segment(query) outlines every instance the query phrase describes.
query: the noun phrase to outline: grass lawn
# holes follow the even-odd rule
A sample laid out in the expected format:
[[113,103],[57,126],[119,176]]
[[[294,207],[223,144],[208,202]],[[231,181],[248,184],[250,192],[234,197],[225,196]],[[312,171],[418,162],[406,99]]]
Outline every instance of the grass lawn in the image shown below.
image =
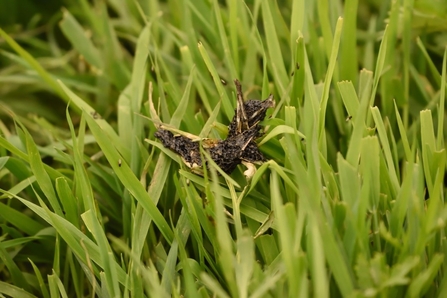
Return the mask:
[[[445,206],[446,140],[445,108],[447,53],[447,2],[439,0],[332,1],[310,0],[225,0],[113,0],[101,1],[73,0],[36,2],[0,0],[0,243],[0,297],[400,297],[447,297],[447,210]],[[210,159],[206,148],[199,152],[209,163],[200,176],[187,167],[176,153],[164,147],[154,135],[161,123],[178,134],[195,135],[202,146],[211,139],[225,139],[236,108],[235,78],[241,81],[245,99],[266,99],[271,93],[276,103],[260,126],[265,133],[256,141],[266,160],[247,178],[243,164],[227,175]]]

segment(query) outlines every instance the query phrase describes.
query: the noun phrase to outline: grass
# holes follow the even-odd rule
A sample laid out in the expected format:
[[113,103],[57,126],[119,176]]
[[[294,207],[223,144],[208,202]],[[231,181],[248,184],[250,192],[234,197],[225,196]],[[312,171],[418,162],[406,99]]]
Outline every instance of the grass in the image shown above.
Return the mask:
[[[66,1],[66,7],[53,13],[49,19],[32,18],[20,27],[7,23],[0,31],[0,229],[0,294],[9,297],[309,297],[446,297],[447,287],[445,180],[446,165],[444,112],[445,108],[447,55],[445,25],[447,6],[439,1],[361,1],[287,1],[281,5],[274,1],[115,1]],[[258,142],[267,160],[248,181],[241,166],[229,176],[219,176],[214,165],[201,176],[191,173],[174,153],[163,147],[153,136],[158,122],[203,137],[224,138],[235,107],[235,88],[231,82],[238,77],[248,98],[265,98],[272,92],[277,104],[264,122],[265,134]]]

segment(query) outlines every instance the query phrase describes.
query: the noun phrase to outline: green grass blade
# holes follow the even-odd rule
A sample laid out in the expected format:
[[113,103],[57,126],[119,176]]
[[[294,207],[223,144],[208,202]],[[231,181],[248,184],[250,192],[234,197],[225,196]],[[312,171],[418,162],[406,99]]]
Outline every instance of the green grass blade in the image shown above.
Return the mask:
[[359,100],[352,82],[347,81],[343,81],[337,83],[342,99],[349,116],[352,116],[353,121],[355,122],[357,111],[358,113],[359,107]]
[[103,61],[99,51],[94,45],[92,41],[86,35],[86,33],[82,27],[67,9],[63,9],[63,18],[60,23],[60,27],[62,31],[66,37],[80,54],[85,58],[87,62],[94,66],[101,71],[103,70]]
[[98,245],[98,248],[103,267],[106,283],[107,292],[108,292],[110,296],[117,296],[119,292],[116,268],[118,264],[116,264],[111,254],[111,249],[106,236],[100,223],[93,212],[95,211],[91,209],[82,214],[82,218],[86,226],[93,235]]
[[218,257],[220,265],[228,287],[232,297],[237,296],[238,291],[237,289],[236,278],[233,265],[234,259],[235,257],[233,251],[233,241],[229,230],[226,222],[223,202],[221,193],[219,191],[217,180],[217,175],[215,171],[211,170],[212,180],[212,189],[214,197],[216,230],[217,241],[216,245],[218,245],[220,249],[220,253]]
[[372,115],[378,131],[380,141],[382,145],[382,148],[384,152],[387,164],[389,174],[391,178],[394,193],[394,195],[399,188],[399,184],[394,163],[392,156],[390,147],[382,118],[379,111],[377,107],[371,108]]
[[324,82],[323,92],[321,96],[320,105],[320,114],[319,121],[320,119],[319,128],[319,138],[321,139],[325,137],[324,130],[326,118],[326,113],[329,95],[329,92],[334,71],[338,54],[340,42],[341,34],[343,26],[343,19],[339,17],[335,30],[334,39],[332,44],[332,48],[330,53],[328,69],[326,75]]
[[396,104],[395,102],[395,110],[396,118],[400,134],[402,143],[404,149],[406,160],[407,161],[412,161],[413,159],[409,143],[407,134],[403,123]]
[[286,92],[287,87],[284,83],[288,81],[286,69],[285,69],[283,56],[281,51],[279,38],[276,30],[275,29],[276,26],[272,14],[271,7],[273,2],[266,1],[262,1],[262,9],[263,23],[267,40],[266,45],[268,53],[269,61],[271,61],[268,65],[272,68],[273,78],[274,79],[278,89],[282,94]]
[[374,102],[376,96],[378,84],[383,71],[386,57],[386,52],[388,44],[389,34],[388,35],[389,30],[387,25],[383,34],[382,41],[380,45],[379,51],[377,59],[374,73],[373,88],[369,101],[369,105],[372,106]]
[[120,139],[110,124],[105,120],[97,117],[96,111],[78,96],[69,89],[60,81],[59,82],[63,90],[74,104],[81,110],[96,118],[99,118],[95,120],[104,132],[105,131],[112,140],[113,143],[117,148],[121,154],[125,158],[123,159],[129,160],[130,152],[128,148],[120,141]]
[[358,64],[357,59],[358,59],[356,41],[357,43],[357,21],[359,0],[349,0],[344,3],[344,25],[340,53],[340,65],[344,66],[340,68],[340,78],[344,80],[348,80],[353,82],[355,84],[357,81]]
[[[227,38],[227,34],[224,28],[220,7],[220,6],[217,0],[213,0],[213,10],[215,14],[215,20],[216,18],[218,32],[220,39],[221,44],[224,54],[226,62],[226,65],[229,71],[231,78],[235,79],[238,77],[234,62],[231,53],[229,42]],[[234,35],[233,31],[230,31],[230,35],[232,34]],[[237,46],[237,44],[232,44],[233,47]],[[231,25],[235,21],[231,21]]]
[[5,204],[0,203],[0,215],[3,220],[23,231],[29,235],[35,235],[45,227],[42,224],[34,220],[28,216]]
[[203,60],[212,76],[215,86],[217,89],[219,97],[221,100],[223,109],[228,119],[232,119],[234,113],[234,109],[231,103],[230,99],[224,89],[220,78],[215,67],[212,62],[207,51],[204,47],[202,43],[198,43],[198,48]]
[[100,127],[90,115],[84,114],[87,122],[98,143],[117,176],[126,188],[144,208],[152,218],[152,219],[169,243],[173,240],[173,236],[172,231],[164,218],[149,195],[140,183],[124,160],[122,162],[120,166],[118,162],[121,158],[110,139],[105,135]]
[[[12,257],[4,247],[3,243],[1,241],[0,243],[0,258],[5,267],[7,268],[11,279],[13,283],[14,284],[21,288],[25,291],[30,291],[31,289],[23,274],[23,273],[14,261]],[[5,284],[4,289],[8,289]]]
[[[40,289],[41,291],[42,297],[47,298],[49,298],[49,294],[48,289],[44,282],[41,272],[40,272],[38,267],[35,265],[33,261],[29,259],[30,262],[32,266],[39,284]],[[14,295],[10,295],[13,297],[14,297]]]
[[0,281],[0,293],[3,294],[7,295],[11,297],[15,297],[32,298],[37,297],[22,288],[3,281]]
[[442,70],[440,94],[440,99],[438,111],[438,119],[437,142],[437,149],[440,150],[442,149],[445,141],[444,138],[444,115],[446,90],[447,72],[446,70],[447,66],[447,46],[444,51],[444,55],[443,59]]
[[33,140],[30,134],[22,124],[21,126],[25,135],[27,151],[28,151],[30,167],[35,174],[36,180],[39,186],[42,190],[46,197],[49,201],[53,209],[58,215],[62,215],[62,210],[50,177],[46,171],[39,152],[36,145]]

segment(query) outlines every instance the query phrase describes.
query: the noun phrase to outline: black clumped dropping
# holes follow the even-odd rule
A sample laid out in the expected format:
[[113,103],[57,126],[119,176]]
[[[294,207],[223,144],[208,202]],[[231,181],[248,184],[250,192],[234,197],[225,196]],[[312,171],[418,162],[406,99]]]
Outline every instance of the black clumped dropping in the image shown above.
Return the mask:
[[[250,100],[243,102],[243,110],[245,111],[246,121],[242,126],[241,131],[238,131],[238,123],[243,117],[238,114],[238,109],[235,110],[235,114],[231,122],[228,127],[228,135],[226,139],[211,143],[205,150],[208,150],[212,159],[225,173],[229,174],[243,161],[251,162],[249,163],[264,161],[264,157],[259,149],[255,139],[261,136],[261,127],[259,123],[264,120],[267,109],[274,106],[273,96],[269,96],[266,100]],[[165,129],[159,128],[154,135],[162,142],[163,146],[170,149],[181,156],[185,162],[189,167],[198,166],[202,166],[202,161],[200,157],[200,148],[199,142],[195,142],[184,136],[179,135],[177,136]],[[242,100],[242,93],[239,81],[235,80],[238,94]]]
[[[254,99],[244,102],[244,106],[245,110],[248,120],[248,127],[252,127],[256,123],[263,121],[265,117],[267,109],[271,107],[271,100],[268,99],[264,100],[252,100]],[[236,109],[235,114],[229,126],[228,137],[233,136],[237,134],[237,120]],[[249,115],[256,115],[252,117]],[[258,131],[261,127],[257,124],[259,127]]]
[[162,142],[163,146],[173,151],[179,155],[191,166],[195,164],[202,167],[202,162],[200,156],[199,142],[194,142],[188,138],[184,136],[174,136],[172,132],[161,128],[160,128],[155,132],[155,136]]

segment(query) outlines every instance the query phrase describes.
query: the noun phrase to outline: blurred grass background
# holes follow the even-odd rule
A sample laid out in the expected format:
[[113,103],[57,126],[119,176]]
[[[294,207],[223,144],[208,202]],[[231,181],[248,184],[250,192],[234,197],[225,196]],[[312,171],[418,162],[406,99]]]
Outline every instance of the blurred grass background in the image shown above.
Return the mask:
[[[447,211],[444,205],[445,181],[445,101],[447,25],[447,3],[441,0],[361,1],[272,1],[202,0],[50,1],[0,0],[0,230],[0,293],[13,297],[149,296],[224,297],[373,297],[377,296],[444,297],[447,291],[445,222]],[[260,166],[251,180],[244,179],[242,166],[230,176],[216,177],[213,168],[203,177],[190,173],[175,155],[153,139],[157,117],[169,125],[203,137],[224,138],[235,107],[234,78],[241,80],[247,98],[266,98],[271,92],[278,104],[267,121],[261,149],[269,161]]]

